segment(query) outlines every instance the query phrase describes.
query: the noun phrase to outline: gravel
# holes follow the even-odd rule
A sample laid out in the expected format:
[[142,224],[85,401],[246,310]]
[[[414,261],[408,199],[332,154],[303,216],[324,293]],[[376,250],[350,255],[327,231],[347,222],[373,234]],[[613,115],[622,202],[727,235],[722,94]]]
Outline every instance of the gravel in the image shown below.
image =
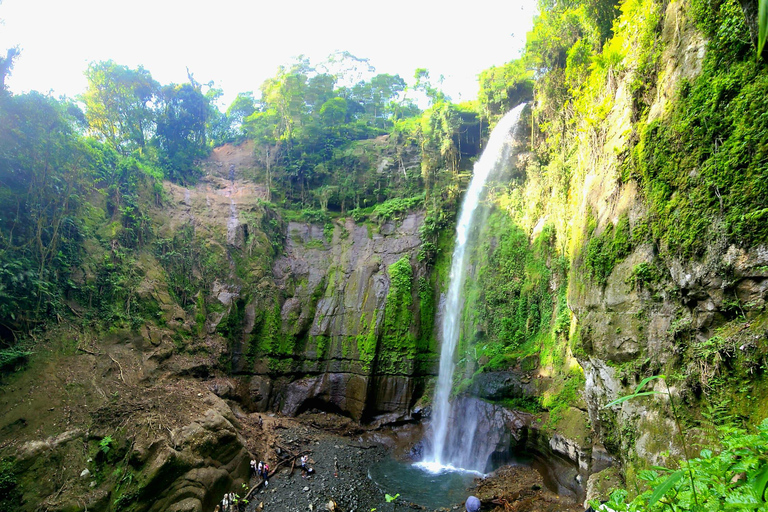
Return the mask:
[[[267,488],[260,488],[253,495],[245,511],[327,511],[329,502],[334,501],[339,512],[401,511],[422,509],[418,506],[398,501],[388,504],[385,499],[385,492],[377,487],[367,476],[368,467],[387,455],[387,449],[380,445],[367,443],[361,439],[356,440],[329,434],[307,426],[283,428],[278,434],[278,446],[289,449],[294,455],[309,450],[309,466],[314,469],[314,474],[303,479],[298,462],[291,476],[289,463],[278,471],[270,480]],[[255,486],[260,480],[255,475],[250,484]]]

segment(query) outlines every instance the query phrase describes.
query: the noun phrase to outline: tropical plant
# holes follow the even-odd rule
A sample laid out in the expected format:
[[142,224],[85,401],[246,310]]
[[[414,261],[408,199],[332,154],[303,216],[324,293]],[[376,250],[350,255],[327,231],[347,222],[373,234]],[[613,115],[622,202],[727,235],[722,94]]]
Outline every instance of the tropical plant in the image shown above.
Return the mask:
[[628,502],[626,490],[615,490],[606,506],[611,509],[631,512],[660,510],[685,511],[768,510],[765,492],[768,485],[768,460],[765,456],[768,445],[768,419],[764,420],[754,434],[740,428],[724,426],[720,428],[723,440],[719,453],[709,449],[702,450],[699,457],[691,459],[674,400],[663,374],[643,379],[632,394],[622,396],[603,407],[608,408],[636,398],[655,395],[663,392],[643,389],[653,380],[660,379],[665,383],[666,391],[679,432],[685,457],[677,470],[654,465],[651,469],[641,471],[638,476],[651,488]]

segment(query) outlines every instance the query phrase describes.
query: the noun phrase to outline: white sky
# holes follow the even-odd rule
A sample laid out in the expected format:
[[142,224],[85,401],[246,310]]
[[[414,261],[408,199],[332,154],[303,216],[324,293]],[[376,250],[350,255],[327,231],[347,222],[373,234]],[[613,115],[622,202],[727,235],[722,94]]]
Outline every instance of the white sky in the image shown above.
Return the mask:
[[475,99],[478,87],[475,79],[480,70],[518,58],[535,12],[535,0],[475,0],[467,3],[454,0],[251,0],[0,0],[0,52],[17,45],[22,49],[7,83],[14,93],[35,90],[73,97],[85,90],[86,82],[83,73],[90,61],[111,60],[133,68],[141,64],[162,84],[185,82],[187,65],[201,84],[212,80],[224,90],[224,104],[228,104],[239,91],[254,91],[283,64],[304,53],[316,65],[334,51],[341,50],[369,59],[379,73],[398,74],[411,83],[415,68],[427,67],[433,80],[444,74],[443,90],[455,101]]

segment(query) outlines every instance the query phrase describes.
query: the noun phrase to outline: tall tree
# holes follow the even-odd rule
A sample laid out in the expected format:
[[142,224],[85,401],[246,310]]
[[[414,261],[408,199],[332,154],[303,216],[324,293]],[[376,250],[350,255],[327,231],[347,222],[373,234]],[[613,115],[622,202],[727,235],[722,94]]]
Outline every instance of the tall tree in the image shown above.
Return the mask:
[[10,74],[15,59],[19,53],[19,49],[15,47],[7,50],[6,57],[0,57],[0,95],[5,91],[5,80]]
[[271,201],[272,190],[273,186],[273,174],[272,167],[279,149],[280,140],[278,132],[279,120],[278,113],[274,110],[270,109],[262,112],[255,112],[244,120],[244,125],[247,135],[252,137],[255,143],[255,151],[261,158],[266,173],[265,178],[267,190],[267,200]]
[[101,140],[110,144],[121,154],[126,155],[143,149],[153,132],[154,122],[153,101],[159,89],[159,85],[142,66],[132,69],[109,60],[105,62],[91,63],[85,73],[88,83],[88,88],[81,98],[85,104],[86,116],[91,132]]
[[240,91],[227,109],[226,114],[229,120],[231,129],[236,132],[242,133],[245,127],[244,126],[245,119],[252,115],[256,110],[256,103],[252,92],[241,92]]
[[365,111],[367,121],[376,126],[383,127],[393,114],[392,102],[397,99],[399,95],[405,91],[406,83],[399,75],[382,74],[378,74],[369,81],[360,82],[352,88],[352,95],[353,99],[362,105]]
[[156,143],[161,151],[160,162],[168,179],[184,183],[194,181],[201,174],[195,162],[207,155],[206,123],[209,113],[209,103],[198,87],[192,84],[172,85],[161,88],[157,119]]

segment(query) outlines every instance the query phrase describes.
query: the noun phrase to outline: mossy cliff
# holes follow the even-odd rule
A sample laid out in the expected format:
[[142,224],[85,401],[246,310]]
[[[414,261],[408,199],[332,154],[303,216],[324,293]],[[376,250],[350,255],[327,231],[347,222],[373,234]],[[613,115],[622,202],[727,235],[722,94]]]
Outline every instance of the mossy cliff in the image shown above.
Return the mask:
[[[563,437],[593,456],[587,472],[600,470],[607,449],[624,472],[627,488],[634,488],[639,470],[654,464],[671,464],[683,457],[682,435],[693,447],[716,444],[722,425],[755,426],[766,414],[766,355],[767,237],[763,220],[768,206],[768,119],[768,71],[764,60],[756,60],[742,9],[737,2],[655,2],[651,0],[626,0],[602,28],[589,13],[590,3],[545,8],[529,36],[525,59],[543,69],[534,89],[528,153],[521,171],[506,187],[495,188],[487,240],[475,256],[474,274],[480,286],[468,290],[457,389],[538,414],[554,439]],[[632,392],[644,377],[665,374],[652,388],[665,393],[605,408],[606,403]],[[665,385],[676,405],[683,434],[674,420]]]
[[417,212],[380,224],[358,224],[348,217],[322,226],[299,222],[288,222],[284,253],[274,261],[275,289],[272,304],[258,312],[245,305],[246,329],[234,355],[236,374],[255,374],[248,382],[251,405],[258,410],[279,410],[291,415],[314,407],[347,414],[358,420],[408,418],[416,401],[422,394],[426,377],[434,372],[435,342],[430,336],[432,317],[425,336],[420,324],[418,281],[426,278],[426,268],[416,260],[420,244],[419,231],[425,215]]

